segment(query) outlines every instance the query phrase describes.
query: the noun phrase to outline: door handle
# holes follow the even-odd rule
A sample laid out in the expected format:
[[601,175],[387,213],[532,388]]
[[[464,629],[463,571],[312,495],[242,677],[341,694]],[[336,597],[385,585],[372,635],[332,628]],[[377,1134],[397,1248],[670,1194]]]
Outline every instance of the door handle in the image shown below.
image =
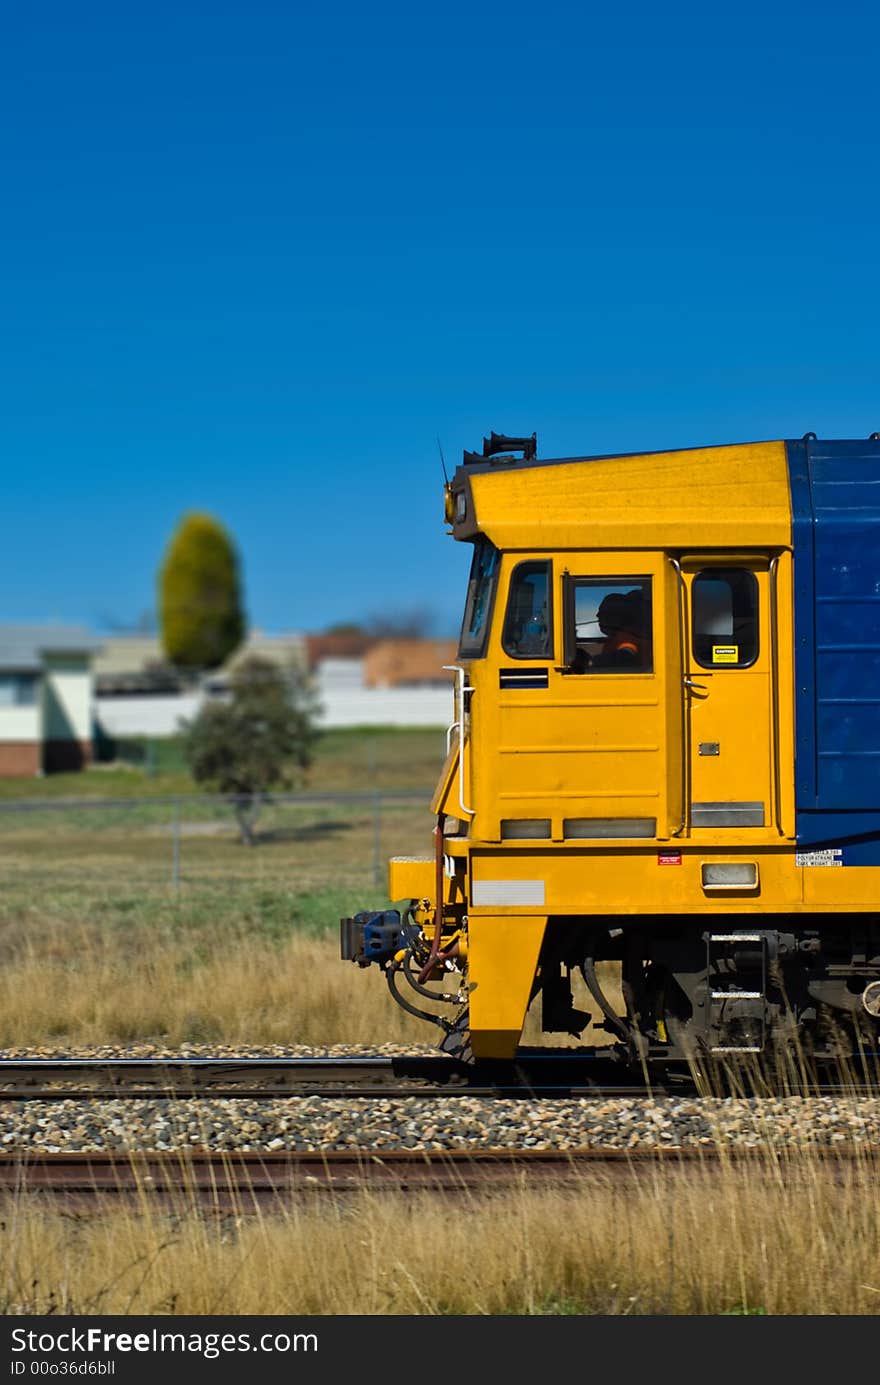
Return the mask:
[[690,676],[683,677],[683,687],[696,697],[708,697],[709,689],[707,685],[698,681]]

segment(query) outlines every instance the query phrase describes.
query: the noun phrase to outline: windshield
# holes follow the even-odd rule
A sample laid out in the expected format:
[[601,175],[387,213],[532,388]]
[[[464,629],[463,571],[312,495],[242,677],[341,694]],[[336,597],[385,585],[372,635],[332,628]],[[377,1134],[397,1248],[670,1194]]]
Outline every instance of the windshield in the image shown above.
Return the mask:
[[468,587],[466,603],[459,648],[459,657],[476,657],[482,655],[485,649],[499,566],[499,552],[487,539],[480,539],[475,546]]

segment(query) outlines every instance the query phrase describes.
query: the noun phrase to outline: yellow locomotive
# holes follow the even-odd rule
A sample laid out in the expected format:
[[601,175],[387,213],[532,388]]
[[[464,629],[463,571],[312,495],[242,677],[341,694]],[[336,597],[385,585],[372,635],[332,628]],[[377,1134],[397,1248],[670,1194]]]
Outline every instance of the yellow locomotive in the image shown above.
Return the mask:
[[[780,1034],[793,1034],[813,1054],[877,1049],[880,1015],[880,435],[857,441],[779,441],[642,454],[542,459],[532,438],[492,434],[479,453],[467,453],[445,491],[445,517],[454,540],[474,545],[457,661],[454,723],[432,807],[437,819],[431,855],[390,861],[388,897],[400,907],[341,920],[343,958],[380,967],[399,1002],[443,1026],[445,1049],[477,1060],[514,1058],[530,1002],[538,1003],[546,1033],[584,1035],[589,1017],[575,1006],[571,977],[577,971],[621,1054],[641,1063],[705,1054],[760,1053]],[[619,963],[623,1003],[612,1004],[596,972],[599,961]]]

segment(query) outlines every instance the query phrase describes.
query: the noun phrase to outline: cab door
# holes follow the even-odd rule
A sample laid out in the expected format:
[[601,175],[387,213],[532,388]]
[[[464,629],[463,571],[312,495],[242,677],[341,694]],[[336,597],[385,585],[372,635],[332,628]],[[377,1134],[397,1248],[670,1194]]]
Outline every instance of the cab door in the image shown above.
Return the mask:
[[769,562],[767,558],[734,559],[717,556],[682,560],[682,574],[687,612],[684,689],[688,754],[688,822],[692,835],[719,834],[725,840],[735,831],[769,830],[775,813],[772,642],[770,637]]
[[[680,653],[678,643],[678,587],[664,554],[654,551],[597,552],[573,551],[551,558],[545,553],[505,555],[487,660],[470,668],[474,707],[481,729],[473,779],[477,813],[473,833],[489,840],[540,839],[583,843],[637,839],[665,839],[682,831],[684,820]],[[604,616],[610,606],[624,609],[628,619],[616,630]]]

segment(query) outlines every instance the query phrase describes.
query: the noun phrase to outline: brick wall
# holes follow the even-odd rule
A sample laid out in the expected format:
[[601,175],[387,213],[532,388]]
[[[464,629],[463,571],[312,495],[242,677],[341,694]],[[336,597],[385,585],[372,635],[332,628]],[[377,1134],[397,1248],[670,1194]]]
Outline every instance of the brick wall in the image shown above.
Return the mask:
[[4,741],[0,743],[0,777],[13,777],[37,774],[41,767],[41,746],[35,741],[26,742]]

